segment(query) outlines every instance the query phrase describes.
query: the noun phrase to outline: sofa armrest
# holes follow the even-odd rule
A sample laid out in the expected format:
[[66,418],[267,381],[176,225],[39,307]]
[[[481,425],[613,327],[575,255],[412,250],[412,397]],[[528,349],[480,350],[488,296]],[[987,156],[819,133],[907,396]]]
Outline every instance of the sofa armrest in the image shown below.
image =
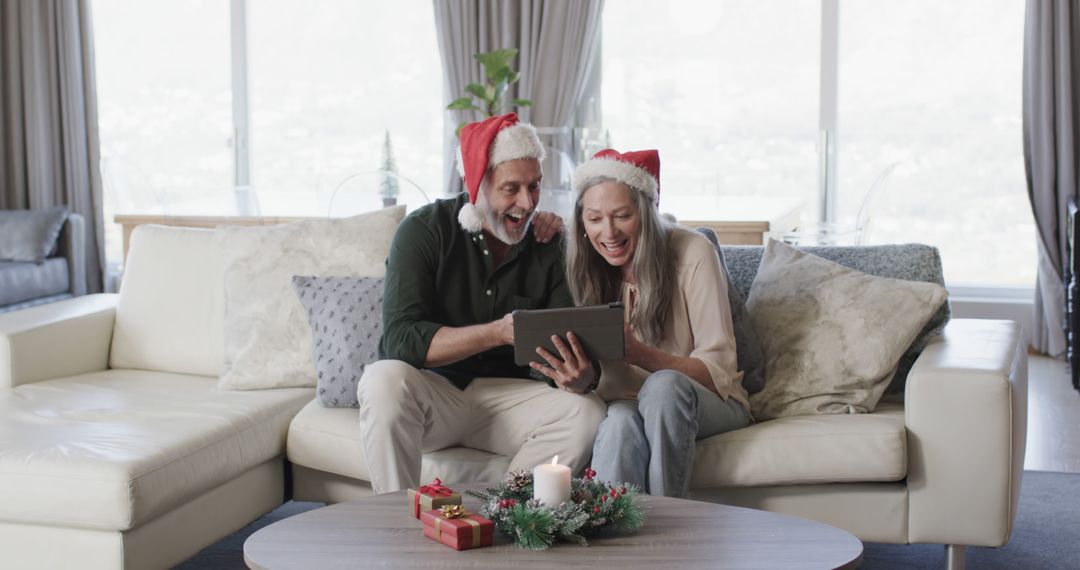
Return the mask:
[[67,261],[69,272],[69,292],[74,296],[85,295],[87,291],[86,278],[86,224],[83,216],[76,213],[69,213],[61,233],[62,249]]
[[955,319],[950,322],[940,338],[925,349],[910,371],[905,394],[905,412],[908,440],[909,541],[999,547],[1008,541],[1015,517],[1024,460],[1027,417],[1027,355],[1021,327],[1014,321]]
[[118,296],[114,294],[95,294],[29,308],[0,315],[0,390],[36,381],[107,369],[116,307]]

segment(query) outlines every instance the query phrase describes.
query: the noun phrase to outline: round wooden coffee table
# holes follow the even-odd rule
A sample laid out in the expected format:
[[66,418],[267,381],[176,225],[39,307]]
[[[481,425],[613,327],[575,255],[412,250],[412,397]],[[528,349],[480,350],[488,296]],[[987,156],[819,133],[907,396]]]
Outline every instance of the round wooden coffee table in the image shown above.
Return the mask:
[[[814,521],[765,511],[665,497],[641,496],[648,511],[644,527],[635,534],[612,534],[592,538],[588,547],[559,542],[547,551],[531,551],[518,548],[496,531],[494,546],[456,551],[424,536],[420,521],[410,516],[404,491],[329,506],[302,513],[268,526],[251,535],[244,544],[244,558],[249,567],[256,569],[413,568],[571,568],[580,566],[614,568],[855,568],[862,559],[863,544],[848,532]],[[469,510],[478,510],[480,501],[463,493],[463,502]],[[478,489],[488,485],[451,485],[455,490]]]

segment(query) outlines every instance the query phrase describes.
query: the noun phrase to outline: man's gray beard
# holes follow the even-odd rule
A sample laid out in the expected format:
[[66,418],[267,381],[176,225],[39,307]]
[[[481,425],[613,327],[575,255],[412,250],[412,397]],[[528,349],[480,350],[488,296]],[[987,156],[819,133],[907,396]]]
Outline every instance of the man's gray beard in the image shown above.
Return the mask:
[[476,206],[487,221],[493,235],[502,242],[508,245],[515,245],[523,240],[531,224],[532,219],[535,215],[535,210],[530,214],[528,219],[522,227],[519,235],[515,237],[510,235],[505,226],[502,224],[499,216],[489,205],[483,188],[481,188],[477,196]]

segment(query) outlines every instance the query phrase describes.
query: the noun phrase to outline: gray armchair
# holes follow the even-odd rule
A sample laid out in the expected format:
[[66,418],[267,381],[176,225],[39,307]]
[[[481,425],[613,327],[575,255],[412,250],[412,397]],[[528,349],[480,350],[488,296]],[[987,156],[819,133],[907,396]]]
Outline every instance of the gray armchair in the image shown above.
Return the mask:
[[0,313],[53,302],[86,294],[85,251],[85,220],[80,214],[68,213],[57,239],[55,251],[40,263],[29,261],[0,261]]

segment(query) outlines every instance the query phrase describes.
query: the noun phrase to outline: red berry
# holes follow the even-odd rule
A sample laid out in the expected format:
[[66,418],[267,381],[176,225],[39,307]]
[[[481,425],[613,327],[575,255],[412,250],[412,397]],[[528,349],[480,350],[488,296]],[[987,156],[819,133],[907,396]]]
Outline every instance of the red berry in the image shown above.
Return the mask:
[[601,501],[603,502],[607,500],[607,495],[603,495],[602,497],[601,495]]
[[620,492],[621,494],[625,494],[627,492],[625,486],[620,488]]

